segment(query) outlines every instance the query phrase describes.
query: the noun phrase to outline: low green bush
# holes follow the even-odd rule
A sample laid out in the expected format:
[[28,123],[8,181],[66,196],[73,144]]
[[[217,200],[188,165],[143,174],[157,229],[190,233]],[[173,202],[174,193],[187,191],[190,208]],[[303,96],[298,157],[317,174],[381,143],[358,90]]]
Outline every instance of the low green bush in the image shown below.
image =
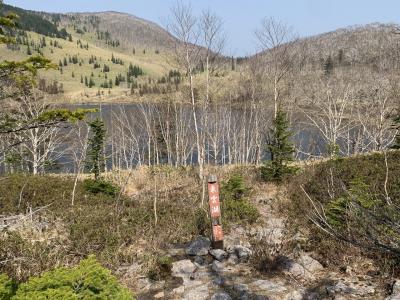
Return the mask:
[[5,274],[0,274],[0,299],[5,300],[9,300],[15,293],[16,289],[16,285],[14,281]]
[[259,214],[257,208],[246,199],[242,199],[238,200],[227,199],[222,202],[222,211],[224,223],[233,224],[247,223],[251,224],[257,221]]
[[222,183],[221,192],[221,198],[222,202],[221,206],[223,218],[226,225],[241,223],[253,223],[259,218],[259,213],[257,209],[247,198],[251,194],[251,189],[247,187],[243,177],[239,174],[233,174],[227,181]]
[[251,190],[246,185],[243,176],[239,174],[233,174],[228,180],[228,181],[222,184],[221,193],[221,198],[224,199],[231,199],[238,200],[248,196]]
[[22,283],[18,288],[14,296],[11,297],[12,300],[41,299],[119,299],[123,300],[134,299],[129,290],[119,284],[116,278],[112,275],[110,271],[102,267],[97,261],[94,256],[90,256],[86,259],[81,261],[77,267],[73,268],[58,268],[52,271],[46,272],[39,277],[32,277],[26,283]]
[[97,194],[101,193],[114,197],[119,193],[119,188],[117,187],[112,183],[103,179],[94,180],[92,179],[87,179],[85,180],[84,181],[84,186],[85,190],[93,194]]

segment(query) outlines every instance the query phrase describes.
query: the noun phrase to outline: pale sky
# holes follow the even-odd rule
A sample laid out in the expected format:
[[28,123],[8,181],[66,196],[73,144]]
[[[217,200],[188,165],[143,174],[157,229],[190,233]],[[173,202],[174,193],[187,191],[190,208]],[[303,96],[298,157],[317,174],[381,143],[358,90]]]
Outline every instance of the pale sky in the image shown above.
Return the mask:
[[[264,17],[273,17],[292,26],[300,36],[308,36],[329,31],[348,26],[366,24],[375,22],[388,23],[400,23],[400,1],[396,0],[244,0],[202,0],[192,1],[188,0],[183,2],[191,3],[196,12],[200,13],[203,9],[209,8],[222,18],[228,39],[226,54],[241,56],[254,53],[257,49],[257,44],[253,33]],[[111,10],[128,13],[163,25],[163,21],[168,17],[170,9],[176,0],[98,0],[94,1],[80,0],[5,0],[5,3],[27,9],[51,12],[82,12],[107,11]]]

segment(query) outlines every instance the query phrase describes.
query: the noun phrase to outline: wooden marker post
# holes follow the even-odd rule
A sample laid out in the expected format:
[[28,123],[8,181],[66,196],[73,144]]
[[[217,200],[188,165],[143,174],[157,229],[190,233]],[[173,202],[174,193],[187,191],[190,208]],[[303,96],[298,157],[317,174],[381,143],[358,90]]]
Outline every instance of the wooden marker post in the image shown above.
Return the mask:
[[221,212],[219,194],[219,185],[217,181],[217,176],[211,175],[208,180],[208,187],[209,199],[210,213],[212,229],[212,247],[215,249],[223,249],[223,233],[221,219]]

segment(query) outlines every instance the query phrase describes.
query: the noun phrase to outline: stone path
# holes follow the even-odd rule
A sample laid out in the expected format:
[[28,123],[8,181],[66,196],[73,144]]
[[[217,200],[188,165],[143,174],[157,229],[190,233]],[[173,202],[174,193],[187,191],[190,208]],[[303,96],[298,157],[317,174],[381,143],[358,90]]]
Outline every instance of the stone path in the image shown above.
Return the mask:
[[[174,261],[172,267],[172,278],[166,281],[158,282],[152,282],[144,278],[140,289],[137,294],[138,299],[145,299],[226,300],[232,299],[249,300],[300,300],[333,299],[337,300],[350,299],[385,299],[384,291],[380,290],[376,282],[368,276],[361,277],[346,273],[337,273],[326,270],[320,262],[313,258],[313,254],[300,252],[280,259],[280,272],[276,274],[261,274],[253,269],[249,261],[254,251],[251,246],[250,240],[259,240],[274,254],[279,253],[280,249],[286,238],[286,220],[274,214],[273,203],[274,195],[260,195],[256,200],[260,211],[263,216],[264,223],[250,228],[239,226],[233,228],[225,238],[224,245],[224,250],[211,249],[210,240],[206,237],[200,237],[186,245],[173,246],[167,251]],[[400,280],[393,288],[392,295],[386,298],[388,300],[400,300]],[[301,235],[295,239],[302,240]]]

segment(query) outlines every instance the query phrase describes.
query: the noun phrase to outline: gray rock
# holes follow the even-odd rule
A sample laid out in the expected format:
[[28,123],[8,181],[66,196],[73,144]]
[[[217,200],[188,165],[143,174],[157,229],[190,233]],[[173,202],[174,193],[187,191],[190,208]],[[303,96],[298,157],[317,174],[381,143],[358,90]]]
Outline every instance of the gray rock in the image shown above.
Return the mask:
[[221,286],[225,284],[226,280],[222,277],[218,276],[219,277],[214,278],[212,282],[213,282],[214,285]]
[[186,252],[187,255],[197,256],[198,255],[203,256],[208,254],[211,244],[210,240],[208,238],[204,237],[200,237],[194,241],[187,247]]
[[303,255],[296,261],[290,260],[286,261],[285,266],[285,271],[295,277],[298,278],[306,280],[311,280],[315,278],[315,272],[319,271],[323,269],[323,266],[317,261],[308,255]]
[[298,263],[308,270],[310,272],[315,272],[323,269],[323,267],[319,262],[308,255],[303,255],[298,259]]
[[233,289],[237,292],[242,294],[248,292],[249,290],[249,289],[248,285],[244,284],[234,284]]
[[252,252],[249,248],[242,246],[237,246],[235,249],[235,251],[237,255],[240,260],[244,259],[248,259],[252,254]]
[[252,283],[251,284],[252,290],[255,289],[261,291],[265,291],[275,293],[285,292],[287,290],[283,285],[267,280],[258,280]]
[[400,300],[400,280],[396,280],[392,288],[392,292],[390,296],[385,299],[387,300]]
[[203,266],[205,262],[205,259],[201,256],[196,256],[194,260],[195,263],[200,266]]
[[230,295],[226,293],[222,292],[214,294],[211,298],[211,300],[230,300],[232,299]]
[[247,247],[240,245],[235,245],[233,246],[232,246],[227,249],[228,251],[231,255],[234,254],[237,256],[240,261],[245,261],[253,254],[251,250]]
[[220,273],[224,271],[225,265],[223,263],[216,260],[214,260],[211,267],[212,271],[217,272],[215,273]]
[[184,286],[180,286],[172,290],[173,294],[179,295],[183,294],[185,289]]
[[393,294],[397,295],[400,295],[400,280],[396,280],[393,286],[392,291],[392,296]]
[[202,285],[198,286],[184,293],[182,300],[205,300],[209,299],[209,290],[207,286],[208,285]]
[[239,263],[239,259],[237,255],[233,253],[229,255],[228,263],[232,265],[235,265]]
[[194,272],[190,278],[192,280],[197,280],[203,282],[210,282],[212,281],[213,277],[211,272],[209,272],[208,268],[200,268]]
[[228,258],[228,253],[223,250],[219,249],[212,249],[214,250],[210,250],[210,254],[217,260],[219,261],[223,261],[223,260]]
[[192,273],[196,270],[196,266],[189,260],[188,259],[186,260],[181,260],[173,263],[172,266],[172,276],[177,277],[187,278],[191,276]]
[[375,294],[375,288],[364,283],[356,282],[350,282],[338,281],[335,285],[331,286],[326,289],[329,295],[333,296],[337,294],[342,294],[363,297],[370,296],[374,294]]
[[321,295],[318,294],[320,293],[314,292],[310,292],[312,293],[307,293],[307,294],[303,296],[302,300],[319,300],[321,299]]
[[303,300],[303,293],[299,291],[293,291],[291,292],[284,297],[284,300]]

